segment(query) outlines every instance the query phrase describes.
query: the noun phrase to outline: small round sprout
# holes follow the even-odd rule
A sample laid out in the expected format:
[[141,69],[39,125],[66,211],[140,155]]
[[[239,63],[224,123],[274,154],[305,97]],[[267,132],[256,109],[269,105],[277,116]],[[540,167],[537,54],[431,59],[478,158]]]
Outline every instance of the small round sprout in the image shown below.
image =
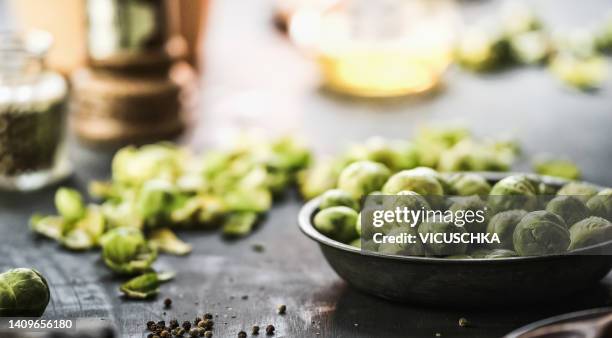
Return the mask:
[[353,240],[358,237],[355,225],[357,223],[358,213],[353,209],[343,206],[335,206],[319,211],[314,218],[314,227],[323,234],[331,238],[344,243],[349,243]]
[[56,191],[55,197],[55,205],[58,212],[67,222],[71,222],[81,219],[85,214],[85,208],[81,194],[76,190],[68,188],[61,188]]
[[399,226],[403,226],[407,222],[414,227],[418,226],[421,222],[421,219],[412,219],[412,211],[420,211],[424,212],[431,209],[429,204],[427,200],[422,196],[415,192],[411,191],[401,191],[394,197],[389,197],[393,199],[392,208],[393,212],[398,209],[408,211],[407,216],[409,218],[400,224],[396,224]]
[[380,163],[389,168],[396,168],[396,164],[399,159],[399,154],[392,146],[389,140],[378,136],[369,138],[364,142],[353,146],[349,151],[347,156],[350,161],[370,161]]
[[501,249],[514,250],[513,239],[513,234],[515,229],[518,224],[527,213],[525,210],[509,210],[507,211],[501,212],[492,217],[487,227],[487,233],[492,235],[496,233],[501,243],[492,243],[491,246]]
[[[437,241],[428,241],[423,243],[428,253],[437,256],[444,256],[465,254],[468,247],[467,243],[459,242],[461,243],[450,243],[452,240],[443,240],[438,243]],[[430,236],[442,237],[437,235],[442,233],[445,239],[456,233],[462,234],[466,232],[465,228],[456,226],[456,225],[450,223],[433,221],[431,222],[425,222],[420,225],[418,229],[418,233],[423,236],[429,235]]]
[[596,216],[612,221],[612,188],[608,188],[601,191],[595,196],[591,197],[586,204],[591,213]]
[[417,232],[416,228],[407,227],[398,227],[391,230],[387,235],[387,237],[391,237],[402,238],[409,235],[417,236],[417,240],[414,241],[414,243],[407,243],[403,240],[392,243],[386,242],[380,244],[378,248],[378,252],[386,254],[396,255],[415,256],[423,256],[426,254],[424,246],[422,242],[418,238]]
[[137,228],[124,227],[120,228],[116,228],[108,232],[101,238],[102,252],[103,260],[108,267],[115,272],[128,275],[140,273],[149,270],[152,264],[157,257],[157,252],[152,246],[148,245],[141,231]]
[[358,211],[359,209],[359,203],[348,193],[339,189],[332,189],[327,191],[321,196],[320,209],[324,209],[335,206],[345,206]]
[[353,198],[358,199],[372,192],[380,189],[390,176],[390,171],[385,165],[370,161],[359,161],[351,164],[341,172],[338,182],[338,188],[351,194]]
[[579,198],[585,204],[590,198],[598,193],[598,189],[594,186],[590,184],[578,182],[569,182],[562,187],[556,194],[560,196],[565,195],[573,196]]
[[401,171],[390,177],[388,181],[384,185],[382,189],[383,193],[388,194],[396,194],[402,191],[411,191],[424,196],[439,195],[443,195],[444,191],[442,186],[435,175],[425,172],[421,169],[416,168],[414,169]]
[[587,247],[612,240],[612,223],[609,221],[600,217],[592,216],[577,223],[572,226],[569,231],[571,240],[570,249],[571,250]]
[[463,173],[459,174],[456,174],[450,177],[449,181],[449,193],[454,195],[463,196],[477,195],[484,196],[489,194],[491,190],[491,186],[490,185],[485,178],[480,175],[471,173]]
[[451,205],[449,209],[453,214],[457,216],[461,214],[465,216],[465,219],[458,219],[455,221],[455,225],[464,227],[469,233],[481,233],[485,232],[488,220],[488,211],[486,203],[479,196],[468,196],[459,198]]
[[570,244],[570,235],[563,219],[557,215],[547,211],[534,211],[527,214],[519,223],[516,227],[513,236],[513,240],[515,251],[522,256],[529,256],[555,254],[566,252]]
[[0,274],[0,317],[40,317],[44,312],[50,299],[50,294],[48,284],[44,277],[37,271],[33,269],[21,268],[16,268]]
[[513,176],[509,176],[496,183],[491,190],[488,201],[490,206],[494,213],[497,213],[502,211],[516,209],[533,210],[537,207],[538,201],[536,197],[537,193],[537,187],[535,187],[530,179],[524,175],[515,175]]
[[546,207],[546,210],[556,214],[563,218],[567,226],[570,227],[577,222],[586,218],[589,216],[589,211],[583,202],[579,199],[573,196],[557,196],[550,201]]

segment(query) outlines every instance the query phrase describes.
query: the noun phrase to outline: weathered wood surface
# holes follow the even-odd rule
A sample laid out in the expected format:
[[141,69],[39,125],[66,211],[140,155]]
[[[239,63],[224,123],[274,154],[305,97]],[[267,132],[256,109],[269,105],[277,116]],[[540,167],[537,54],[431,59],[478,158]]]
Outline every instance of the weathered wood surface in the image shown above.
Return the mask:
[[[28,230],[27,221],[31,213],[52,213],[53,187],[33,194],[0,194],[0,270],[15,266],[32,266],[42,271],[51,282],[53,300],[44,316],[52,318],[98,317],[117,325],[122,337],[142,337],[145,321],[174,318],[189,319],[206,310],[216,314],[215,337],[234,337],[241,328],[247,330],[254,324],[275,324],[278,337],[367,337],[430,337],[440,332],[443,337],[496,337],[524,324],[556,314],[608,304],[611,300],[612,278],[573,299],[560,299],[560,304],[480,311],[461,309],[435,309],[392,303],[356,292],[339,279],[325,262],[316,245],[300,233],[295,223],[301,201],[291,194],[274,208],[252,236],[232,242],[223,241],[218,233],[184,232],[179,235],[194,245],[194,252],[188,257],[161,256],[156,267],[178,271],[177,280],[163,286],[159,299],[148,301],[126,301],[120,298],[117,289],[119,282],[103,266],[97,253],[76,254],[67,252],[48,241],[35,239]],[[604,185],[612,185],[612,104],[612,85],[595,94],[582,94],[563,89],[542,69],[525,69],[480,77],[451,70],[443,93],[429,97],[400,99],[387,101],[353,100],[327,93],[317,87],[316,68],[289,45],[269,24],[269,2],[225,0],[213,2],[206,51],[206,66],[201,95],[201,107],[190,132],[181,141],[201,150],[229,137],[241,127],[256,126],[274,135],[287,130],[303,136],[321,154],[331,154],[350,142],[374,135],[409,137],[417,125],[429,121],[456,121],[470,124],[480,136],[494,136],[508,132],[519,137],[527,155],[545,152],[568,156],[582,165],[585,179]],[[592,0],[580,5],[570,1],[533,1],[551,22],[564,26],[589,23],[602,17],[606,2]],[[72,154],[77,171],[69,183],[83,189],[88,179],[107,177],[110,155],[99,151],[90,151],[72,145]],[[463,1],[469,15],[486,10],[492,3]],[[456,322],[461,316],[469,319],[475,327],[461,329]],[[281,317],[275,313],[276,305],[287,304],[287,314]],[[167,296],[175,302],[170,310],[163,310],[162,301]],[[256,254],[251,248],[254,243],[264,244],[265,252]],[[524,161],[518,169],[529,169],[528,162]]]

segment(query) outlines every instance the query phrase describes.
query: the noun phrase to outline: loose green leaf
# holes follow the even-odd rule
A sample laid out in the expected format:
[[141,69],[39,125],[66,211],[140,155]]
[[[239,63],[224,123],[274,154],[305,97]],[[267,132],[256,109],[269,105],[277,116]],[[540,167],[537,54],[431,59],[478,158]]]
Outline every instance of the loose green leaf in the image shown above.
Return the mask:
[[184,242],[177,237],[172,230],[167,228],[157,229],[151,232],[149,236],[149,240],[150,244],[157,248],[159,251],[175,255],[185,255],[189,254],[192,250],[192,246]]
[[238,213],[233,213],[228,216],[223,226],[223,233],[225,236],[236,237],[241,237],[249,234],[252,230],[257,220],[257,213],[253,212],[240,212]]

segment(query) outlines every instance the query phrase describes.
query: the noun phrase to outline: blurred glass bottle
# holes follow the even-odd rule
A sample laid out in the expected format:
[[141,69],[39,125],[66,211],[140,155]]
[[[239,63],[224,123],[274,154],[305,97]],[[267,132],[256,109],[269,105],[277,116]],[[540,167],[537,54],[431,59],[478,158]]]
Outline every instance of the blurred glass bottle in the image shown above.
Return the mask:
[[460,16],[453,0],[335,0],[324,7],[304,6],[292,16],[289,30],[293,41],[299,46],[313,53],[320,65],[326,86],[339,92],[366,97],[382,97],[406,95],[423,92],[433,88],[439,83],[442,75],[452,60],[453,43],[460,24]]
[[47,70],[42,60],[52,41],[50,34],[39,31],[26,34],[10,33],[0,33],[0,188],[12,190],[30,190],[44,186],[67,176],[70,172],[65,150],[64,131],[67,91],[66,82],[60,74]]

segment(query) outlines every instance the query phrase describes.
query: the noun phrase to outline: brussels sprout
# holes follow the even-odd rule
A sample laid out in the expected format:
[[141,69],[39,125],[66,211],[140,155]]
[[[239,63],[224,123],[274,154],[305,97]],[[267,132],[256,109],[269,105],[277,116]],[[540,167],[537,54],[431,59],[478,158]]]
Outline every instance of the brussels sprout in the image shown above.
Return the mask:
[[147,243],[140,229],[123,227],[124,228],[116,228],[106,233],[101,240],[103,260],[108,267],[116,273],[129,275],[148,271],[157,257],[157,250]]
[[522,33],[511,37],[509,41],[512,54],[514,59],[524,64],[537,64],[546,60],[551,53],[552,47],[548,35],[542,32],[533,31],[531,32]]
[[455,219],[455,225],[464,227],[468,233],[484,233],[488,222],[489,214],[486,202],[477,196],[460,197],[450,206],[449,210],[457,217],[461,214],[463,214],[467,220],[459,219]]
[[158,251],[175,255],[180,255],[180,256],[189,254],[192,250],[192,246],[186,243],[181,240],[175,235],[173,231],[167,228],[153,230],[149,235],[149,243],[157,249]]
[[396,194],[402,191],[412,191],[423,196],[438,195],[443,195],[444,191],[436,176],[428,174],[418,169],[404,170],[399,172],[390,177],[383,187],[382,192],[386,194]]
[[595,41],[597,49],[602,52],[612,52],[612,12],[607,14],[607,16],[603,23],[596,33]]
[[228,210],[228,211],[249,212],[258,212],[256,213],[264,212],[270,209],[272,205],[273,199],[271,192],[263,188],[257,188],[237,187],[226,192],[223,196],[223,203]]
[[577,249],[594,245],[612,240],[612,223],[609,221],[600,217],[592,216],[577,223],[572,226],[569,231],[571,240],[570,249],[571,250]]
[[508,155],[507,150],[500,151],[493,145],[478,143],[471,140],[463,140],[451,148],[442,152],[437,166],[438,170],[447,172],[458,171],[502,171],[507,170],[514,157],[513,153]]
[[563,218],[567,226],[570,227],[577,222],[588,217],[589,215],[589,211],[583,202],[577,198],[572,196],[557,196],[549,202],[545,209],[548,211],[554,213]]
[[608,188],[601,191],[595,196],[591,197],[588,201],[586,205],[592,214],[599,217],[612,221],[612,188]]
[[77,191],[73,189],[67,188],[61,188],[56,191],[55,197],[55,205],[61,217],[62,216],[66,222],[71,222],[82,218],[85,213],[85,208],[81,194]]
[[138,149],[134,147],[130,146],[120,149],[115,155],[112,161],[112,174],[113,180],[119,183],[134,186],[138,186],[147,181],[153,179],[157,179],[172,180],[177,177],[181,169],[181,164],[185,162],[185,153],[173,145],[166,143],[157,144],[145,145]]
[[150,272],[134,278],[124,283],[120,286],[120,290],[126,298],[137,299],[144,299],[156,296],[159,292],[159,287],[161,283],[166,282],[174,278],[174,273],[162,273]]
[[95,205],[89,205],[86,210],[85,216],[72,225],[67,229],[65,227],[64,232],[65,232],[60,240],[65,247],[72,250],[88,250],[98,245],[101,237],[106,229],[104,217],[100,208]]
[[490,252],[484,256],[484,258],[491,259],[501,258],[514,257],[518,256],[516,252],[511,250],[501,249],[495,249]]
[[456,52],[456,56],[458,63],[463,67],[475,71],[488,71],[500,68],[507,64],[510,58],[509,48],[508,44],[503,35],[493,30],[482,28],[470,28],[462,37]]
[[417,240],[414,241],[414,243],[388,243],[390,242],[381,243],[378,248],[378,252],[385,254],[397,255],[414,256],[423,256],[426,254],[424,246],[422,242],[418,238],[417,232],[416,228],[408,227],[398,227],[391,230],[386,236],[389,237],[409,235],[417,236]]
[[144,182],[142,188],[139,192],[136,199],[135,207],[138,214],[149,225],[156,225],[164,221],[168,218],[169,208],[178,192],[170,182],[158,179],[155,179]]
[[539,160],[534,162],[534,168],[535,172],[541,175],[545,175],[558,177],[565,178],[570,180],[574,180],[580,178],[580,171],[578,167],[572,162],[567,160],[555,159],[549,160]]
[[60,240],[63,234],[66,222],[64,220],[61,216],[49,216],[33,215],[30,220],[30,226],[33,231],[43,236],[56,240]]
[[538,203],[536,196],[537,192],[536,188],[526,175],[515,175],[513,176],[509,176],[499,181],[492,187],[488,201],[490,206],[494,213],[495,213],[507,210],[517,209],[532,210],[536,208]]
[[428,236],[433,236],[437,234],[444,234],[446,240],[439,243],[432,241],[428,241],[423,243],[428,253],[438,256],[443,256],[465,254],[468,247],[467,243],[460,242],[458,243],[451,243],[451,239],[447,237],[457,233],[462,234],[466,232],[465,228],[456,226],[450,223],[432,221],[430,222],[425,222],[420,225],[418,229],[418,233],[423,236],[430,235]]
[[417,148],[413,143],[406,141],[401,140],[397,140],[392,142],[393,147],[397,153],[396,163],[393,169],[397,171],[398,170],[402,170],[414,168],[419,165],[420,160],[419,156],[419,152]]
[[556,254],[566,252],[570,244],[570,235],[563,219],[557,215],[547,211],[533,211],[524,216],[515,229],[513,236],[513,242],[515,250],[520,256],[530,256],[552,254]]
[[353,198],[358,199],[372,192],[380,189],[390,176],[390,172],[388,168],[382,164],[369,161],[359,161],[351,164],[341,172],[338,182],[338,188],[351,194]]
[[418,159],[419,165],[432,168],[437,166],[438,164],[441,153],[450,148],[462,140],[469,138],[470,134],[467,129],[459,127],[445,127],[443,128],[422,128],[420,129],[415,142],[418,152]]
[[421,167],[416,167],[410,170],[414,175],[418,174],[422,175],[435,177],[435,179],[439,182],[442,187],[444,192],[447,192],[450,188],[449,182],[448,181],[446,177],[437,171],[431,168],[427,167],[419,166]]
[[576,182],[569,182],[562,187],[556,194],[560,196],[565,195],[573,196],[579,199],[584,203],[587,203],[590,198],[598,193],[598,189],[594,186],[586,183]]
[[0,274],[0,317],[40,317],[44,312],[50,300],[50,293],[48,284],[45,278],[37,271],[33,269],[21,268],[12,269]]
[[312,167],[298,173],[298,184],[301,195],[307,200],[311,199],[320,195],[326,191],[335,187],[341,170],[341,167],[338,162],[329,160],[319,162]]
[[561,53],[554,57],[550,65],[550,71],[560,80],[566,84],[581,90],[590,90],[598,88],[605,82],[608,67],[605,59],[599,56],[592,56],[585,58],[581,58],[565,53]]
[[255,212],[244,211],[242,212],[235,212],[229,215],[225,220],[222,230],[224,236],[231,237],[240,237],[245,236],[250,233],[257,222],[258,218]]
[[400,156],[396,150],[394,149],[389,141],[381,137],[372,137],[367,139],[364,143],[353,146],[348,152],[347,157],[350,162],[361,161],[370,161],[380,163],[391,169],[396,169]]
[[337,189],[333,189],[327,191],[321,196],[320,209],[324,209],[335,206],[344,206],[348,207],[357,211],[359,210],[359,204],[351,195],[344,191]]
[[509,210],[507,211],[501,212],[492,217],[487,227],[487,233],[492,235],[496,233],[501,243],[491,243],[490,246],[501,249],[514,250],[513,238],[513,234],[516,227],[527,213],[525,210]]
[[449,183],[449,193],[454,195],[465,196],[477,195],[484,196],[488,195],[490,193],[491,187],[485,178],[480,175],[476,174],[468,173],[464,174],[463,173],[459,174],[456,174],[450,177],[448,181]]
[[355,225],[357,223],[358,215],[356,211],[350,208],[343,206],[335,206],[319,211],[314,218],[314,227],[323,234],[331,238],[344,243],[348,243],[358,237]]

